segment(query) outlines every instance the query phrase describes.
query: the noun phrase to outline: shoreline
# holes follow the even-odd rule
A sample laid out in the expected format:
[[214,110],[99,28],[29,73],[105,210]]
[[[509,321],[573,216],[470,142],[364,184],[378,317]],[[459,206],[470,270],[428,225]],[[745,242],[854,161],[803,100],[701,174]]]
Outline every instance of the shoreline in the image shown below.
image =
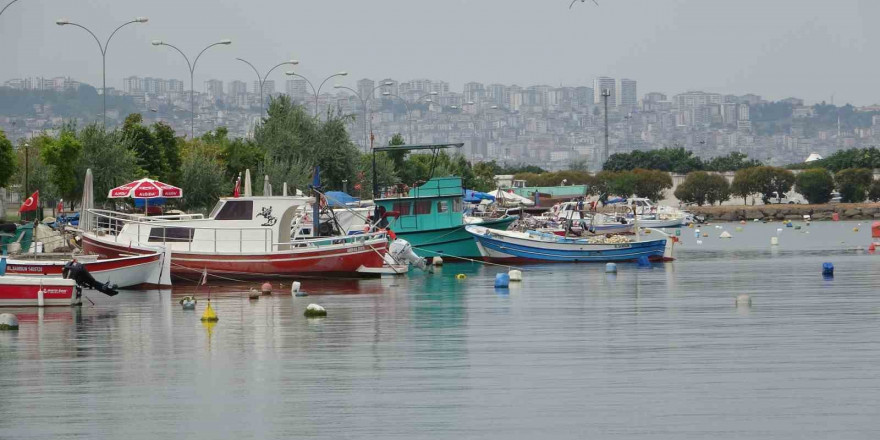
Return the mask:
[[694,206],[685,208],[696,215],[704,216],[706,220],[723,221],[734,221],[759,219],[764,220],[803,220],[805,215],[810,215],[813,221],[833,220],[833,213],[838,213],[840,220],[871,220],[880,219],[880,203],[837,203],[815,205],[802,204],[756,205],[752,206],[744,205],[702,206],[704,207]]

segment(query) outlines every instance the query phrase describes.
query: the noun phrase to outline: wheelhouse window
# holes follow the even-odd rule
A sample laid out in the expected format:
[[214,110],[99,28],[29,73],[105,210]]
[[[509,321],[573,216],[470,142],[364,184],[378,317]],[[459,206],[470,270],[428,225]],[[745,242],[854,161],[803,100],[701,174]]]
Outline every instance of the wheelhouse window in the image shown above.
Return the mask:
[[398,212],[400,216],[410,215],[411,209],[411,202],[394,202],[392,210]]
[[420,200],[416,202],[415,209],[415,215],[430,214],[431,212],[431,200]]
[[448,201],[438,201],[437,204],[437,213],[444,213],[448,212]]
[[249,200],[227,200],[223,206],[213,219],[219,220],[253,220],[253,201]]
[[462,198],[458,197],[453,199],[453,211],[456,212],[462,212]]
[[155,227],[151,229],[148,241],[151,242],[192,242],[194,233],[193,228],[175,227]]

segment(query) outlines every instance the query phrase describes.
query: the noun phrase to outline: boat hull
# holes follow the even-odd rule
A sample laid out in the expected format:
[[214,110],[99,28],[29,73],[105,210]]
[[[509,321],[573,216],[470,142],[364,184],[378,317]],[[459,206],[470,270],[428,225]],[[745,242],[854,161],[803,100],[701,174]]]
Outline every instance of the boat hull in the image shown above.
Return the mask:
[[7,275],[0,277],[0,307],[31,307],[40,306],[39,291],[43,290],[43,297],[42,306],[68,306],[80,304],[80,299],[76,293],[76,289],[74,280],[58,278],[41,278]]
[[653,260],[662,260],[671,258],[666,254],[668,239],[643,241],[615,244],[590,244],[573,240],[563,242],[514,237],[500,234],[489,229],[471,227],[467,229],[474,239],[484,259],[491,261],[528,263],[565,262],[621,262],[634,261],[643,256]]
[[[187,279],[191,279],[205,272],[215,275],[224,275],[240,279],[263,279],[268,277],[285,278],[304,275],[337,277],[342,276],[370,277],[379,275],[359,270],[363,267],[382,267],[387,245],[385,238],[362,241],[361,245],[341,246],[332,246],[325,249],[305,249],[295,248],[291,250],[261,253],[218,253],[175,251],[172,255],[170,271],[172,276]],[[125,254],[145,252],[136,245],[129,246],[114,242],[112,237],[98,237],[92,234],[83,234],[83,247],[86,251],[110,258]]]
[[[153,252],[149,254],[131,256],[81,263],[98,282],[114,284],[118,287],[151,286],[169,286],[171,283],[168,271],[170,263],[167,268],[163,266],[167,257],[165,253]],[[42,261],[36,261],[20,259],[8,259],[7,264],[7,274],[21,276],[42,278],[46,277],[55,278],[61,278],[63,268],[67,261],[60,260]]]
[[[480,259],[482,256],[472,236],[465,229],[466,225],[454,226],[456,227],[430,230],[403,232],[396,232],[397,237],[407,240],[412,246],[415,253],[421,258],[432,258],[436,256],[447,258],[457,258]],[[495,220],[487,220],[479,224],[481,227],[505,230],[518,217],[513,216]]]

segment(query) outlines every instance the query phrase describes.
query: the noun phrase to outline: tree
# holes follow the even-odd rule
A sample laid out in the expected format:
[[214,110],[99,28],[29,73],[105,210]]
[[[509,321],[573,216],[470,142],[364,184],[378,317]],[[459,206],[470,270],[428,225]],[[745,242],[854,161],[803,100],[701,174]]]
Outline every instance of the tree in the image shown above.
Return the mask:
[[[180,152],[180,145],[184,140],[175,136],[175,132],[170,126],[163,122],[158,122],[152,125],[152,137],[157,150],[161,153],[161,157],[164,162],[161,168],[164,174],[157,176],[167,183],[176,183],[178,177],[180,172],[181,161]],[[225,130],[225,126],[220,128]]]
[[765,166],[751,168],[752,171],[748,174],[750,178],[752,187],[755,193],[761,194],[762,200],[767,205],[773,197],[778,200],[791,190],[794,183],[795,177],[791,171],[777,167]]
[[795,190],[806,198],[809,203],[814,204],[823,204],[828,202],[832,198],[831,194],[835,186],[833,177],[829,171],[823,168],[816,168],[803,171],[796,176],[795,183]]
[[721,172],[726,171],[735,171],[746,168],[758,167],[762,164],[758,161],[753,159],[749,159],[746,154],[738,152],[733,152],[725,156],[721,156],[715,157],[705,162],[705,170]]
[[686,176],[685,181],[677,187],[674,194],[676,198],[686,203],[694,203],[701,206],[707,203],[712,204],[725,201],[730,198],[730,186],[727,181],[723,176],[716,174],[710,174],[704,171],[696,171],[690,173]]
[[664,199],[664,193],[666,189],[672,188],[673,184],[671,176],[665,171],[637,169],[632,172],[634,179],[633,193],[637,196],[647,198],[655,201]]
[[[232,181],[241,173],[248,169],[252,170],[256,170],[263,166],[264,160],[267,156],[266,152],[256,144],[253,140],[238,138],[222,145],[221,156],[226,166],[225,173],[227,180]],[[273,158],[273,166],[266,166],[267,169],[271,168],[278,163],[290,163],[289,159],[280,159],[276,162]],[[274,177],[270,173],[270,178]]]
[[18,168],[16,174],[12,180],[20,183],[21,187],[31,193],[36,190],[40,190],[41,200],[56,200],[59,196],[52,182],[50,167],[43,161],[41,152],[49,146],[55,139],[44,133],[40,135],[32,138],[28,141],[29,147],[25,149],[23,140],[18,150],[17,162],[23,165]]
[[91,169],[93,173],[93,189],[96,202],[104,202],[110,189],[143,177],[145,172],[140,168],[138,158],[134,151],[129,149],[121,142],[123,136],[120,131],[107,131],[101,126],[97,124],[91,124],[78,132],[78,138],[82,145],[82,159],[78,165],[77,182],[83,182],[86,169]]
[[835,178],[837,188],[840,193],[842,202],[847,203],[859,203],[864,201],[867,197],[868,188],[873,184],[873,173],[870,169],[862,168],[848,168],[840,171],[836,173]]
[[497,165],[493,162],[478,162],[473,165],[474,181],[473,190],[485,192],[492,191],[495,187],[495,182],[494,178]]
[[0,130],[0,187],[5,187],[8,185],[16,170],[16,158],[13,150],[13,146],[11,141],[7,139],[3,130]]
[[757,192],[754,182],[751,175],[755,168],[744,168],[736,171],[731,187],[731,194],[743,198],[744,205],[747,204],[747,197]]
[[167,175],[168,165],[164,157],[162,149],[156,143],[153,134],[149,129],[142,124],[142,115],[138,113],[132,113],[126,117],[122,130],[123,141],[129,149],[133,150],[138,157],[141,168],[153,177],[160,178]]
[[62,130],[58,138],[46,143],[40,151],[41,159],[49,168],[51,172],[49,178],[57,192],[61,197],[72,201],[81,195],[81,184],[78,180],[77,173],[83,150],[82,144],[76,137],[73,127],[69,126]]
[[869,188],[868,197],[871,201],[880,202],[880,180],[874,180]]
[[183,209],[196,209],[205,210],[214,204],[218,198],[231,192],[232,183],[226,180],[223,173],[224,168],[216,148],[212,148],[199,140],[186,142],[182,155],[180,179],[180,184],[184,191],[180,204]]

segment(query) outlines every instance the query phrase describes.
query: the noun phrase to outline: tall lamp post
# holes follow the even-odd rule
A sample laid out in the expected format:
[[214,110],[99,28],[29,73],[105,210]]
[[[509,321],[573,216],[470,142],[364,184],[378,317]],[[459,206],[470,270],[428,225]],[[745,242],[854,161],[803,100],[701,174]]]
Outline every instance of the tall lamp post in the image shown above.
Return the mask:
[[413,140],[412,137],[412,127],[410,115],[411,111],[410,107],[408,102],[398,95],[387,91],[382,93],[382,96],[391,97],[397,98],[405,105],[406,111],[409,135],[409,141],[411,144]]
[[269,75],[273,71],[277,68],[286,65],[292,65],[294,66],[299,64],[299,60],[291,60],[280,63],[274,66],[267,71],[265,75],[261,76],[259,72],[253,64],[246,60],[242,58],[237,58],[235,59],[245,63],[251,67],[257,75],[260,97],[261,112],[260,116],[262,117],[265,109],[265,104],[263,94],[264,85]]
[[180,49],[173,45],[159,40],[153,40],[151,44],[155,46],[167,46],[172,48],[182,55],[186,61],[190,72],[191,80],[191,138],[194,139],[194,117],[195,113],[194,104],[194,70],[199,59],[205,51],[215,46],[222,45],[230,45],[232,40],[224,39],[211,44],[204,48],[196,57],[192,63],[190,63],[189,58]]
[[93,32],[84,26],[70,21],[66,19],[60,19],[56,21],[56,25],[63,26],[69,25],[81,28],[90,34],[94,38],[98,45],[102,56],[102,85],[103,107],[103,123],[106,128],[107,110],[106,101],[106,56],[109,43],[112,38],[121,28],[131,24],[148,22],[148,18],[144,17],[138,17],[133,20],[123,23],[114,30],[103,44]]
[[[610,89],[607,88],[602,90],[602,95],[604,103],[604,161],[608,162],[609,156],[609,134],[608,111],[608,101],[611,94]],[[604,162],[599,164],[600,171],[603,168]]]
[[298,77],[306,81],[307,83],[312,89],[315,96],[315,116],[317,119],[318,113],[318,103],[320,91],[326,82],[331,79],[335,77],[347,76],[349,74],[344,71],[339,72],[329,76],[323,80],[316,90],[314,86],[307,78],[303,76],[292,71],[288,71],[285,75]]
[[0,10],[0,15],[2,15],[4,11],[12,5],[12,4],[17,2],[19,0],[13,0],[10,2],[1,9]]
[[392,85],[395,83],[387,81],[375,87],[371,90],[370,95],[366,98],[362,97],[359,92],[349,87],[338,84],[334,84],[334,88],[339,89],[344,89],[352,92],[361,102],[363,107],[364,129],[364,146],[365,152],[370,148],[367,131],[367,121],[369,118],[369,132],[372,133],[372,118],[367,116],[369,112],[367,106],[372,99],[376,90],[383,87]]

